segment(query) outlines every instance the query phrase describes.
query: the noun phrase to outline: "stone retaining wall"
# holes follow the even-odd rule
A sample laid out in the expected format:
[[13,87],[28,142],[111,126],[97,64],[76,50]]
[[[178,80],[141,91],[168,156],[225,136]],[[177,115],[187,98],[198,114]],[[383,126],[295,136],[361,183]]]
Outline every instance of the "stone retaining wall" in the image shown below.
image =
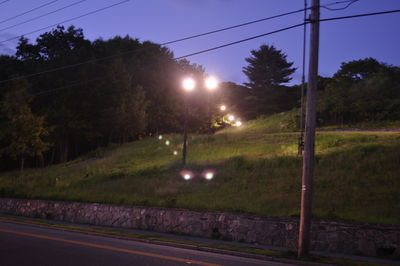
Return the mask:
[[[272,217],[253,215],[206,211],[193,211],[181,209],[110,205],[106,204],[80,203],[22,199],[10,199],[0,198],[0,213],[31,217],[51,219],[76,223],[132,228],[171,233],[186,234],[195,236],[210,237],[284,247],[295,249],[297,245],[298,229],[298,219],[289,217]],[[372,256],[380,255],[384,253],[388,255],[400,256],[400,225],[385,225],[345,222],[321,221],[314,221],[312,225],[311,250]]]

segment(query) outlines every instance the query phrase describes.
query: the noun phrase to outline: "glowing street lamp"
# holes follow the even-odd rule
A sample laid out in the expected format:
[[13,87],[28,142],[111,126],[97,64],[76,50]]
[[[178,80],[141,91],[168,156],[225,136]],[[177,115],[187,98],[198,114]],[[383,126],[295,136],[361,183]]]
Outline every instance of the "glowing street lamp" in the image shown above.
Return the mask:
[[[183,167],[186,163],[187,143],[187,137],[188,117],[188,95],[185,95],[185,105],[184,124],[184,138],[182,150],[182,161]],[[194,90],[196,84],[194,80],[191,78],[187,78],[183,80],[182,85],[184,89],[186,92],[190,92]]]
[[208,90],[211,91],[216,89],[218,85],[218,81],[213,77],[210,77],[205,80],[205,85]]
[[228,118],[228,120],[232,122],[232,121],[236,120],[235,119],[234,115],[229,115]]
[[225,111],[226,110],[226,106],[225,105],[221,105],[220,108],[221,111]]
[[196,83],[195,82],[192,78],[188,78],[184,79],[182,83],[183,87],[186,91],[192,91],[195,87]]
[[217,89],[218,85],[218,82],[216,78],[211,76],[211,77],[206,78],[204,82],[205,84],[205,86],[208,91],[209,92],[207,96],[208,110],[209,133],[211,136],[212,132],[212,121],[211,104],[210,93],[216,89]]

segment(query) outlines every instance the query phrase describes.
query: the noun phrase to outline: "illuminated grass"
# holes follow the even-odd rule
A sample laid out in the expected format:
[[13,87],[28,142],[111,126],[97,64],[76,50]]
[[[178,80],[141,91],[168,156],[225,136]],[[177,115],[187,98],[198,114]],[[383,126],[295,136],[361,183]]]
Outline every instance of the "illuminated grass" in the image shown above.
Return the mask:
[[[0,174],[0,197],[17,197],[140,205],[228,211],[252,213],[264,215],[295,216],[299,214],[299,209],[301,170],[301,160],[297,155],[297,133],[289,132],[290,124],[282,121],[290,121],[284,113],[248,123],[240,128],[226,129],[213,136],[189,135],[187,167],[198,175],[188,182],[179,177],[181,156],[180,151],[182,137],[178,135],[164,136],[162,140],[151,138],[136,142],[100,149],[74,161],[41,169],[28,170],[22,175],[17,171]],[[400,177],[399,173],[400,157],[400,134],[395,132],[350,132],[321,132],[317,134],[315,175],[314,214],[317,218],[400,224]],[[210,182],[199,176],[204,169],[215,169],[216,175]],[[170,140],[170,145],[165,145],[166,140]],[[175,150],[179,151],[178,155],[172,154]]]

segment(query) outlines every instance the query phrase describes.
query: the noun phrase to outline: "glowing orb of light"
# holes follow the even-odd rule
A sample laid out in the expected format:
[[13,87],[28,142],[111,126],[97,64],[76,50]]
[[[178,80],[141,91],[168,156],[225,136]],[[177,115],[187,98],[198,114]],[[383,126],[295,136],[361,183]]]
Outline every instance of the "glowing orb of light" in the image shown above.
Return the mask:
[[170,145],[170,141],[168,140],[166,140],[165,143],[165,145],[169,146]]
[[242,122],[240,121],[238,121],[234,124],[239,127],[242,125]]
[[201,176],[207,180],[212,180],[214,178],[216,173],[215,170],[210,169],[206,169],[202,172]]
[[226,106],[225,105],[221,105],[220,108],[221,111],[225,111],[226,110]]
[[176,155],[174,156],[178,155],[178,151],[175,150],[173,153],[173,155]]
[[236,118],[232,115],[229,115],[228,118],[229,121],[232,121]]
[[182,83],[183,87],[186,91],[192,91],[194,89],[195,85],[196,85],[194,80],[191,78],[187,78],[185,79],[184,79]]
[[189,170],[182,170],[180,173],[181,177],[185,180],[189,180],[193,178],[195,177],[193,176],[195,176],[193,172]]
[[163,136],[161,135],[159,135],[158,138],[160,140],[162,140]]
[[205,80],[205,84],[207,89],[212,90],[216,89],[218,85],[218,81],[213,77],[210,77]]

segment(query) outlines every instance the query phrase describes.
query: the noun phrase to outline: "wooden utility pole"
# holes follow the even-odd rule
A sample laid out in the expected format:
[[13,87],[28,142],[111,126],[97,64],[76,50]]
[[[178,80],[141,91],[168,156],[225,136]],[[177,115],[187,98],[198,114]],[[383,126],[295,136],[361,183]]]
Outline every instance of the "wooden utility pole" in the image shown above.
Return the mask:
[[319,35],[319,18],[320,0],[312,0],[312,11],[310,19],[311,25],[310,54],[309,65],[306,114],[305,135],[304,155],[303,160],[302,185],[301,198],[301,207],[299,232],[298,253],[298,257],[303,257],[309,255],[310,241],[311,217],[312,204],[313,184],[314,158],[315,135],[316,121],[316,96],[318,72]]

